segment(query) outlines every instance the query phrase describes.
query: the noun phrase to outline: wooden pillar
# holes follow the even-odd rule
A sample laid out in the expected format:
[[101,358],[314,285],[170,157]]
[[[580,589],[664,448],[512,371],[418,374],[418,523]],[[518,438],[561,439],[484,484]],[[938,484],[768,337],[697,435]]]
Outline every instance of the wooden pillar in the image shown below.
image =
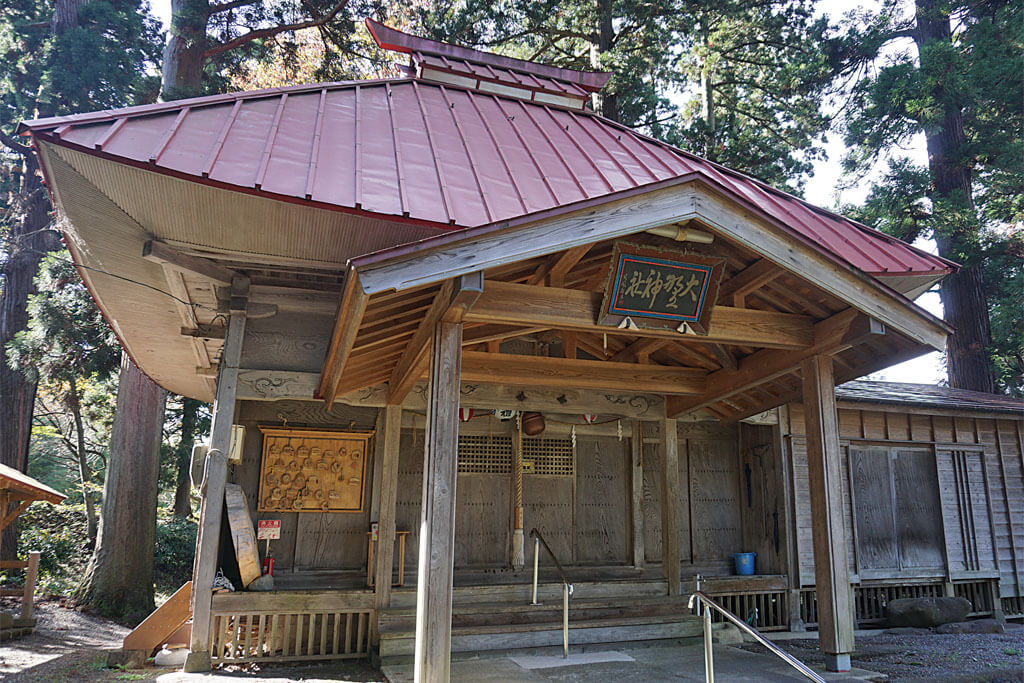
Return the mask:
[[642,503],[643,499],[643,443],[642,422],[634,419],[632,423],[631,448],[631,508],[633,564],[635,568],[642,568],[645,557],[643,515]]
[[383,429],[377,434],[381,447],[379,451],[381,462],[379,483],[378,534],[375,575],[375,606],[378,611],[390,607],[396,528],[396,508],[402,413],[401,405],[387,405],[382,409],[383,417]]
[[662,476],[661,480],[662,524],[662,567],[663,575],[668,584],[668,591],[671,596],[680,594],[681,571],[680,562],[679,481],[677,424],[675,419],[662,419],[661,427]]
[[431,349],[421,524],[420,533],[414,673],[416,682],[443,682],[449,680],[457,463],[458,421],[462,333],[462,324],[443,321],[436,324]]
[[830,671],[849,671],[850,655],[854,648],[853,619],[842,494],[842,477],[837,410],[835,401],[833,367],[831,357],[818,355],[802,362],[803,394],[806,432],[809,486],[811,507],[820,646],[826,657],[826,669]]
[[206,462],[194,568],[192,597],[193,617],[189,654],[184,666],[186,672],[208,671],[211,667],[209,648],[213,582],[218,564],[218,556],[227,472],[227,458],[230,448],[231,432],[235,411],[235,399],[246,317],[249,279],[240,277],[233,279],[229,304],[229,317],[219,369],[216,393],[211,422],[210,450]]

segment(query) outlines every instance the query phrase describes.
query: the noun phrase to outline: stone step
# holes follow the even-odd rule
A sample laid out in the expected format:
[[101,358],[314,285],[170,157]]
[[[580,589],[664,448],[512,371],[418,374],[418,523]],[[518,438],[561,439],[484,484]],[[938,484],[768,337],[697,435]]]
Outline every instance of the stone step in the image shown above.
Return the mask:
[[[687,615],[669,616],[657,616],[593,619],[581,622],[570,620],[569,645],[689,638],[699,638],[702,633],[701,619]],[[518,649],[562,645],[562,623],[558,622],[452,627],[452,652],[467,652]],[[392,632],[381,631],[380,636],[380,657],[384,663],[397,663],[414,652],[415,635],[412,631]]]

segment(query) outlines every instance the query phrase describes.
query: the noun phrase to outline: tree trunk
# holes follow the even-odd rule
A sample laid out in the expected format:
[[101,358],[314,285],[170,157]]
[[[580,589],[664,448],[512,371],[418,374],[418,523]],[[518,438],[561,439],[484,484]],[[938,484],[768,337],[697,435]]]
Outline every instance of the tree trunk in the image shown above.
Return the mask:
[[146,617],[154,608],[153,570],[160,449],[166,392],[147,377],[123,353],[115,416],[111,434],[102,510],[96,545],[84,578],[76,593],[77,598],[102,614],[134,624]]
[[87,533],[91,547],[95,542],[97,531],[97,523],[94,503],[90,488],[91,484],[92,474],[88,461],[79,393],[77,389],[76,382],[73,378],[70,382],[69,397],[70,408],[74,419],[76,438],[77,457],[87,524]]
[[162,72],[161,99],[165,101],[196,96],[201,94],[207,26],[210,16],[208,0],[171,0],[171,26],[167,43],[164,50]]
[[[973,200],[971,161],[966,157],[963,115],[955,95],[942,85],[947,79],[937,78],[929,95],[943,107],[941,125],[925,127],[935,213],[941,223],[936,226],[935,237],[940,255],[963,263],[964,269],[943,281],[940,292],[947,321],[955,328],[947,343],[947,372],[950,387],[995,393],[994,371],[988,354],[991,341],[987,303],[978,256],[964,248],[972,242],[978,228],[976,211]],[[928,45],[938,42],[952,42],[950,19],[943,9],[945,5],[934,0],[917,0],[917,27],[914,38],[920,55],[922,73],[937,73],[945,69],[941,63],[929,63],[942,58]]]
[[[600,57],[611,49],[615,36],[613,22],[613,4],[611,0],[597,0],[597,39],[591,50],[591,59],[592,67],[596,69],[603,69]],[[596,95],[598,113],[607,118],[614,121],[619,121],[619,105],[617,96],[611,89],[607,88]]]
[[[0,289],[0,462],[19,471],[26,471],[36,383],[28,380],[22,372],[9,366],[6,347],[16,334],[26,328],[28,323],[27,300],[35,291],[34,280],[43,254],[60,246],[55,233],[49,230],[49,201],[38,173],[38,163],[34,155],[24,158],[21,190],[12,203],[12,219],[5,249],[10,257],[0,273],[3,277]],[[0,559],[15,559],[16,551],[16,522],[5,529],[0,544]]]
[[178,451],[178,473],[173,512],[175,516],[186,518],[192,515],[190,492],[191,484],[190,471],[192,450],[195,440],[198,412],[200,401],[183,397],[182,406],[181,439]]

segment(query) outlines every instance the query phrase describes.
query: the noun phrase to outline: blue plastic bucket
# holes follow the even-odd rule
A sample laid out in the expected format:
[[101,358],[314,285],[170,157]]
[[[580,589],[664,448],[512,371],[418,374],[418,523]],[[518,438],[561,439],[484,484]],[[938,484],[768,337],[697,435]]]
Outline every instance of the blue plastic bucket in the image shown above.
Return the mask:
[[735,563],[736,575],[754,575],[755,571],[755,563],[756,553],[752,552],[746,552],[744,553],[736,553],[732,555]]

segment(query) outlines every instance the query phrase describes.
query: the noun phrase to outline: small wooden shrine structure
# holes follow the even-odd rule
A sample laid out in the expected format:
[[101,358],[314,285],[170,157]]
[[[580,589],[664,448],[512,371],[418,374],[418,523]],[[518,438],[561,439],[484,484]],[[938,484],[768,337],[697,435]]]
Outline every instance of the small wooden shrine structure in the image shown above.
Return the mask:
[[[421,39],[367,22],[379,45],[408,55],[407,77],[237,93],[28,122],[80,272],[134,361],[170,391],[215,401],[194,582],[190,670],[222,663],[362,656],[414,656],[418,680],[446,680],[450,650],[523,647],[560,642],[559,616],[528,606],[527,530],[537,529],[574,580],[573,643],[699,635],[684,598],[697,584],[769,630],[816,622],[830,669],[848,667],[856,610],[905,585],[981,585],[989,599],[1020,600],[1018,560],[980,560],[984,516],[943,501],[943,560],[883,556],[885,520],[852,524],[863,491],[890,486],[931,452],[944,487],[950,475],[975,497],[979,458],[998,437],[1001,462],[1020,457],[1020,419],[1003,409],[981,413],[973,433],[959,416],[897,417],[886,408],[837,409],[835,385],[943,346],[951,329],[911,301],[957,266],[749,178],[597,116],[585,106],[609,74],[573,72]],[[227,480],[244,490],[257,521],[279,523],[274,592],[212,593],[214,572],[231,562],[219,540]],[[1016,500],[993,505],[990,529],[1011,535],[1013,552],[1024,555]],[[732,553],[757,551],[757,576],[732,577]],[[405,541],[406,585],[393,586],[396,536]],[[541,593],[551,598],[562,581],[544,555]],[[898,497],[889,501],[901,521],[925,514]],[[1019,491],[1019,468],[1007,464],[1006,492]],[[243,444],[229,463],[232,426],[244,431]],[[898,444],[924,439],[906,460]],[[882,454],[898,459],[875,480]]]
[[[12,523],[34,502],[41,501],[57,504],[63,501],[66,496],[14,468],[0,464],[0,533]],[[25,570],[25,576],[22,588],[14,589],[0,589],[0,596],[22,598],[19,616],[15,618],[11,615],[0,611],[0,641],[32,631],[35,624],[33,617],[33,605],[40,553],[33,551],[28,553],[28,560],[0,560],[0,570]]]

